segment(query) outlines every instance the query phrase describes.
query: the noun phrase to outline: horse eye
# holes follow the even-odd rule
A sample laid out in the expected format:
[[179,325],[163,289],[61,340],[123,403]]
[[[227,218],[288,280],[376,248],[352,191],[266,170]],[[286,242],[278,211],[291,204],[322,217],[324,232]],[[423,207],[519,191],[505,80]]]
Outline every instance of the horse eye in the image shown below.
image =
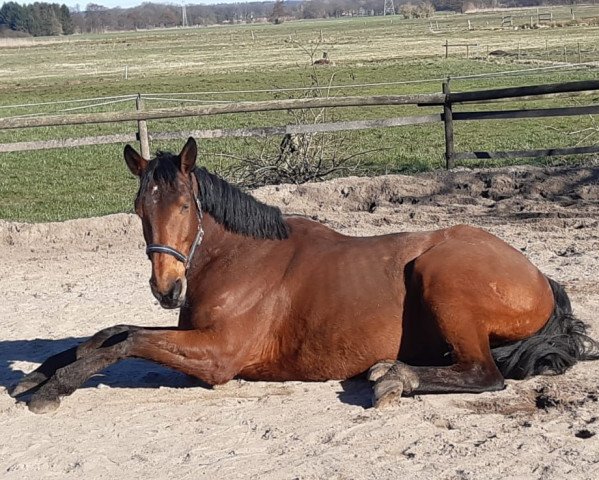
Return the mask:
[[181,210],[183,212],[189,210],[190,205],[187,203],[182,205]]

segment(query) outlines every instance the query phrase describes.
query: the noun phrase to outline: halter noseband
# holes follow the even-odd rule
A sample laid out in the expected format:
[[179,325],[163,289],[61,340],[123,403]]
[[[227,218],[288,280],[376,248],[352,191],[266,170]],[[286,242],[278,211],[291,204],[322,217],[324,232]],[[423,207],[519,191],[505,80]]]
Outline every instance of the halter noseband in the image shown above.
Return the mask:
[[157,244],[149,244],[146,248],[146,253],[149,258],[151,253],[161,253],[171,255],[184,264],[186,272],[187,271],[191,263],[194,254],[197,248],[202,242],[204,235],[204,231],[202,225],[202,217],[203,219],[201,204],[199,198],[199,191],[197,194],[195,190],[196,184],[193,178],[193,173],[190,173],[190,177],[192,192],[196,207],[198,219],[198,229],[194,240],[187,256],[175,249],[167,245]]

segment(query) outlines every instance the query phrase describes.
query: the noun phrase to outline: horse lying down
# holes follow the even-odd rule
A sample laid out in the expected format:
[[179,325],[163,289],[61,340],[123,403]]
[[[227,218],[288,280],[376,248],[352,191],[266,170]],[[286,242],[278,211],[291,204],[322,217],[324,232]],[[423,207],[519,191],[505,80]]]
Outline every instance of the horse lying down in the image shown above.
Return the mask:
[[53,356],[21,380],[11,393],[14,397],[32,393],[28,407],[37,414],[58,408],[62,396],[70,395],[92,375],[121,359],[133,357],[150,360],[193,376],[215,386],[235,378],[270,381],[318,381],[349,378],[366,372],[373,385],[373,406],[380,407],[396,404],[401,396],[428,393],[496,391],[504,388],[504,378],[521,378],[549,372],[562,373],[579,360],[599,359],[599,344],[586,335],[586,326],[574,317],[566,293],[559,284],[547,278],[519,252],[496,237],[480,229],[462,225],[429,232],[395,234],[369,237],[348,237],[309,219],[282,215],[279,209],[263,204],[197,165],[197,144],[191,137],[178,155],[163,152],[148,162],[128,145],[124,152],[127,166],[141,180],[134,207],[141,220],[152,270],[150,289],[164,308],[181,308],[177,328],[150,328],[122,325],[104,329],[80,345]]

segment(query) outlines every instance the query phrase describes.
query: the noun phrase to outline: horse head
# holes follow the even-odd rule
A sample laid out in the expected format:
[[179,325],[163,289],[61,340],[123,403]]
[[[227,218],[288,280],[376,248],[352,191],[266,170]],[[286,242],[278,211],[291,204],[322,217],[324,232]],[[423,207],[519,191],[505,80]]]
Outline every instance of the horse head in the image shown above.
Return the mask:
[[141,180],[135,203],[135,210],[142,222],[143,232],[147,247],[146,251],[152,263],[151,288],[153,294],[164,308],[178,308],[184,304],[187,288],[186,274],[196,248],[202,240],[202,211],[199,199],[199,189],[198,182],[194,173],[197,156],[197,146],[194,138],[189,138],[179,155],[159,152],[154,160],[148,161],[127,144],[123,152],[129,170]]

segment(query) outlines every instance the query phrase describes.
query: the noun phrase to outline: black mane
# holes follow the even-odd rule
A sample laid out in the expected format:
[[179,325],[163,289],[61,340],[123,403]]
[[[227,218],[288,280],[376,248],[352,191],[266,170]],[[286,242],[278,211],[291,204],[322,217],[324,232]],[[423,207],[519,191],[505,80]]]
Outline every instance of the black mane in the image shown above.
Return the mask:
[[[284,239],[288,237],[289,231],[279,208],[264,204],[216,175],[210,173],[204,168],[195,167],[193,171],[197,179],[200,190],[200,202],[203,211],[209,214],[219,223],[231,232],[262,239]],[[150,180],[169,185],[174,185],[180,166],[180,157],[168,152],[157,152],[155,159],[150,162],[143,175],[140,187],[140,192],[144,190]]]

